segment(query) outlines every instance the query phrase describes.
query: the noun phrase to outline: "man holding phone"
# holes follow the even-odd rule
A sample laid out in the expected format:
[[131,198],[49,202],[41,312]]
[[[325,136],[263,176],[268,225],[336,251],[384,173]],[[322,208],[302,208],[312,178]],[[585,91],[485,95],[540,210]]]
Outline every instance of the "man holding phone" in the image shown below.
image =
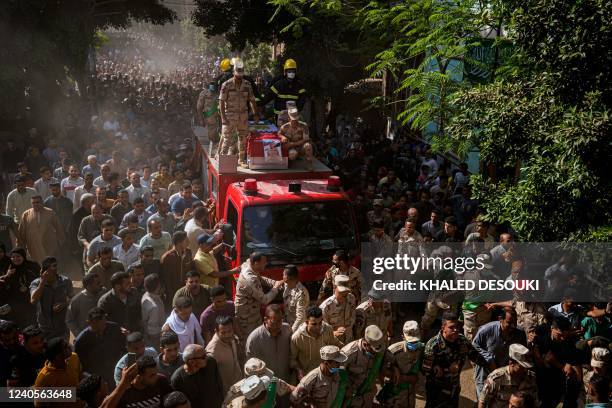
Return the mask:
[[122,370],[135,364],[138,359],[143,356],[147,356],[153,358],[157,357],[157,351],[151,347],[146,347],[142,333],[138,332],[132,332],[127,337],[127,353],[120,358],[115,366],[114,373],[114,380],[118,386],[121,379]]
[[69,333],[65,320],[67,306],[72,295],[73,286],[71,281],[68,277],[58,274],[58,263],[56,258],[52,257],[46,257],[42,262],[41,276],[33,281],[30,286],[31,303],[37,306],[37,321],[43,333],[45,340],[57,337],[68,339]]

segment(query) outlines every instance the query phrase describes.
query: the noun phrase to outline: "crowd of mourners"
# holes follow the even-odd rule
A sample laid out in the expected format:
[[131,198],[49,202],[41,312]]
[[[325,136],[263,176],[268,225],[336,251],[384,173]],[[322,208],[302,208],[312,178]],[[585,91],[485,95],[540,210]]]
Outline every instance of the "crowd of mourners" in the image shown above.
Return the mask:
[[[217,75],[218,57],[204,57],[147,34],[115,37],[98,55],[95,85],[100,116],[80,118],[78,105],[66,118],[62,131],[48,133],[33,128],[2,146],[2,178],[6,192],[0,223],[0,387],[76,387],[77,402],[34,402],[38,406],[135,407],[372,407],[414,407],[418,398],[431,408],[460,406],[461,373],[472,364],[479,407],[609,407],[610,387],[611,304],[578,302],[586,278],[578,257],[569,252],[546,267],[547,299],[529,299],[517,292],[500,302],[479,301],[475,296],[452,301],[433,293],[425,302],[411,305],[388,301],[380,292],[364,289],[364,277],[348,251],[336,251],[315,297],[300,281],[299,266],[285,265],[282,280],[266,278],[267,258],[256,250],[243,264],[232,268],[223,256],[225,226],[214,217],[214,201],[206,197],[190,128],[199,92]],[[468,167],[432,153],[427,145],[402,133],[390,141],[347,114],[313,141],[315,156],[338,174],[352,203],[362,240],[383,251],[393,247],[406,254],[430,241],[478,249],[488,271],[503,279],[519,279],[528,262],[515,243],[521,239],[509,225],[488,223],[471,191]],[[169,55],[174,61],[172,70],[164,67]]]

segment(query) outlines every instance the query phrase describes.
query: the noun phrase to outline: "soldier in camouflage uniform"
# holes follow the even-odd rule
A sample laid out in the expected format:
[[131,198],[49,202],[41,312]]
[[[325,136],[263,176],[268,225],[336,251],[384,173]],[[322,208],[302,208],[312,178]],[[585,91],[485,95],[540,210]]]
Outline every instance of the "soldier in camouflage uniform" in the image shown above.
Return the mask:
[[[261,306],[270,303],[276,296],[284,281],[277,281],[261,276],[261,274],[265,269],[267,260],[266,256],[259,252],[253,252],[248,260],[242,266],[240,274],[236,284],[235,309],[236,320],[240,328],[241,341],[246,342],[246,339],[253,330],[262,324],[261,312],[260,311]],[[263,286],[271,289],[266,293],[264,293]]]
[[294,333],[297,331],[301,324],[306,321],[306,311],[310,303],[309,293],[305,286],[299,281],[298,270],[295,265],[286,265],[283,272],[284,289],[283,294],[283,300],[285,309],[285,321],[290,325]]
[[247,167],[246,158],[246,139],[249,133],[248,124],[248,102],[254,114],[254,119],[258,121],[257,114],[256,101],[251,85],[244,78],[244,66],[242,61],[236,60],[234,67],[234,76],[230,79],[224,82],[221,88],[219,96],[219,110],[222,125],[221,138],[218,153],[220,155],[234,155],[238,154],[239,164],[242,167]]
[[486,306],[485,302],[491,296],[485,291],[478,290],[478,281],[482,280],[497,279],[492,273],[492,266],[490,262],[490,256],[486,254],[480,254],[476,257],[481,261],[483,268],[475,268],[468,270],[461,274],[458,273],[457,280],[461,280],[472,281],[476,283],[475,289],[466,291],[465,295],[465,299],[462,305],[462,309],[464,325],[464,334],[467,340],[471,342],[476,334],[479,327],[491,321],[492,311]]
[[363,284],[363,278],[361,272],[355,267],[350,265],[348,254],[343,250],[339,250],[334,255],[332,259],[333,266],[326,271],[325,276],[320,288],[318,299],[319,304],[325,299],[332,295],[334,287],[334,280],[337,275],[345,275],[349,277],[349,287],[358,305],[361,301],[361,292]]
[[[426,336],[429,331],[431,326],[439,314],[449,311],[455,312],[455,308],[452,304],[451,297],[460,294],[457,292],[437,291],[433,291],[429,293],[420,325],[422,335]],[[454,274],[452,270],[435,268],[433,272],[433,279],[437,281],[450,281],[454,280]],[[453,257],[454,254],[451,248],[447,246],[442,246],[431,252],[430,257],[443,259],[449,257]]]
[[356,306],[355,298],[348,287],[349,279],[346,275],[337,275],[335,278],[335,290],[334,295],[325,300],[320,306],[323,313],[323,318],[325,322],[332,326],[336,338],[345,344],[352,340],[353,332],[353,328],[356,318],[356,314],[355,310]]
[[392,307],[390,302],[384,298],[382,294],[372,289],[368,293],[369,299],[357,306],[356,313],[356,322],[354,328],[354,338],[361,338],[366,327],[371,325],[375,325],[382,329],[386,336],[390,338],[393,334],[393,326]]
[[490,373],[480,394],[479,401],[479,408],[504,408],[508,407],[510,396],[515,392],[520,391],[531,396],[535,402],[538,394],[535,373],[529,369],[534,368],[529,355],[529,349],[522,345],[518,344],[511,344],[509,350],[509,365],[497,369]]
[[281,138],[281,142],[287,145],[288,151],[288,157],[289,161],[293,161],[301,155],[306,160],[307,168],[312,171],[313,167],[313,148],[309,138],[309,129],[307,124],[299,120],[299,110],[295,107],[288,108],[288,113],[290,121],[281,126],[278,133]]
[[321,347],[320,352],[321,364],[304,376],[291,395],[291,399],[294,404],[300,406],[307,403],[309,407],[320,408],[342,408],[343,394],[347,391],[348,382],[347,377],[340,374],[339,367],[347,361],[347,357],[337,346],[331,345]]
[[392,226],[393,220],[388,210],[384,208],[384,203],[383,199],[378,198],[373,200],[373,209],[369,211],[366,215],[369,227],[374,228],[375,224],[382,224],[382,225],[386,234],[393,235]]
[[[265,362],[257,358],[251,358],[244,364],[244,372],[247,377],[255,375],[259,377],[264,377],[270,379],[274,378],[274,373],[268,368],[266,366]],[[227,407],[233,401],[242,395],[241,387],[246,379],[242,379],[230,387],[222,404],[223,407]],[[294,390],[294,387],[281,379],[278,379],[276,386],[276,392],[277,396],[283,396],[288,394]]]
[[206,89],[202,90],[199,95],[197,100],[196,109],[200,125],[207,128],[207,134],[209,139],[215,142],[219,140],[219,133],[218,124],[219,120],[218,103],[216,100],[216,86],[214,82],[211,82]]
[[421,367],[424,345],[420,340],[420,330],[417,321],[406,321],[403,328],[404,341],[397,342],[388,347],[388,351],[391,356],[390,363],[388,370],[398,373],[399,379],[399,383],[396,385],[391,381],[386,382],[376,399],[385,407],[392,408],[414,408],[416,399],[416,385],[418,381]]
[[372,407],[377,388],[376,382],[383,379],[384,373],[384,368],[388,366],[392,358],[386,348],[387,343],[382,331],[376,326],[368,326],[365,331],[364,338],[352,342],[344,346],[342,350],[347,357],[345,368],[348,374],[349,382],[347,390],[347,397],[345,400],[345,407]]
[[426,378],[426,408],[454,407],[458,406],[460,391],[460,373],[465,363],[468,358],[477,364],[484,366],[490,366],[487,362],[460,332],[460,325],[456,316],[446,312],[443,317],[442,327],[439,333],[428,341],[425,347],[422,366],[422,371]]
[[229,402],[227,406],[229,408],[262,407],[267,402],[267,398],[273,380],[267,377],[261,377],[253,375],[243,380],[240,387],[241,394]]

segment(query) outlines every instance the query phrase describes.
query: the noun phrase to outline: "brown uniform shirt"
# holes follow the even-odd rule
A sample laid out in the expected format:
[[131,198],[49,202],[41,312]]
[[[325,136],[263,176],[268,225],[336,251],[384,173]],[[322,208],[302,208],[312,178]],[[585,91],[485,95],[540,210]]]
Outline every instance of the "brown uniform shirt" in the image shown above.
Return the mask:
[[236,83],[234,78],[232,78],[223,83],[220,91],[219,100],[225,102],[225,114],[229,122],[236,121],[246,126],[248,119],[248,101],[255,103],[255,97],[251,85],[245,80],[243,78],[239,86]]

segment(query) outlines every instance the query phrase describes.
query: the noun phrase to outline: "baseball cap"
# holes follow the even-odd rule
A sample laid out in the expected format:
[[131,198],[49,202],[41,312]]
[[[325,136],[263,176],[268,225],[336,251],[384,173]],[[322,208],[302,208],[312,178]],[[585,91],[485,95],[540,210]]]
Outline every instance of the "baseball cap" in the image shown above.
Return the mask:
[[197,239],[197,241],[198,245],[205,244],[212,244],[214,241],[214,236],[206,233],[202,233],[204,234],[199,235]]
[[320,354],[321,360],[326,361],[335,361],[339,363],[343,363],[347,361],[348,358],[337,346],[330,345],[320,348]]
[[532,368],[533,364],[529,355],[529,349],[523,345],[515,343],[510,345],[509,350],[509,357],[520,365],[526,368]]
[[385,341],[383,335],[383,333],[379,327],[375,325],[371,325],[366,327],[365,331],[364,336],[365,341],[377,352],[383,349],[385,345]]
[[415,342],[420,341],[420,331],[418,323],[415,321],[405,321],[403,328],[403,334],[406,341],[411,342]]

